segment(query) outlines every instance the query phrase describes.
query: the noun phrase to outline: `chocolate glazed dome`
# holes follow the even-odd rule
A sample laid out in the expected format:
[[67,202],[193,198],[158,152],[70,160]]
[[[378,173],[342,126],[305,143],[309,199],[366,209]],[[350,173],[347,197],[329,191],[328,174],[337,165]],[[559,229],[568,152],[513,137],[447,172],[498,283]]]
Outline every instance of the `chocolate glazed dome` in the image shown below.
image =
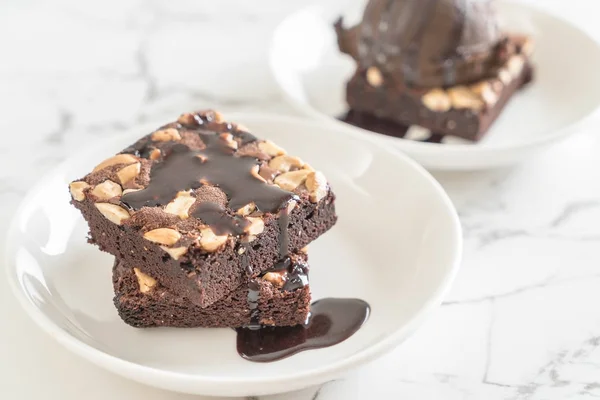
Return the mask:
[[496,53],[502,38],[499,31],[492,0],[370,0],[365,10],[362,22],[357,26],[347,30],[342,28],[341,20],[336,23],[340,48],[344,52],[350,54],[363,70],[373,66],[378,68],[383,75],[397,84],[422,87],[443,87],[471,83],[485,78],[494,73],[498,62]]

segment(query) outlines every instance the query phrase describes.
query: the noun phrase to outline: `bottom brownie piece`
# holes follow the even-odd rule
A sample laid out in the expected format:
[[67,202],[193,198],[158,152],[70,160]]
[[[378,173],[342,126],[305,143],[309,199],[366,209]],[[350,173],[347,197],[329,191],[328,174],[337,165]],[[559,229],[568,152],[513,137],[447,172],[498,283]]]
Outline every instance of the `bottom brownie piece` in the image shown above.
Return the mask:
[[277,263],[274,267],[255,279],[242,285],[220,300],[205,308],[195,305],[186,298],[168,290],[153,278],[143,273],[138,269],[116,260],[113,269],[113,284],[115,292],[114,303],[123,322],[135,327],[154,327],[158,326],[175,327],[238,327],[263,325],[270,326],[291,326],[305,323],[309,314],[311,297],[308,282],[308,267],[306,254],[294,254]]

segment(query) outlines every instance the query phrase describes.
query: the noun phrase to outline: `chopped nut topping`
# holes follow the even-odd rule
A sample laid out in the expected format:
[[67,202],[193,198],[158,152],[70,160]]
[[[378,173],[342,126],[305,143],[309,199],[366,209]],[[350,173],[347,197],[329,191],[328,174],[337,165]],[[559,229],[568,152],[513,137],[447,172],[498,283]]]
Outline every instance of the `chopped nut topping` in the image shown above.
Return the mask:
[[258,144],[259,149],[268,155],[272,157],[284,155],[287,154],[285,150],[274,143],[268,140],[263,141]]
[[122,195],[122,189],[120,185],[110,180],[106,180],[100,184],[95,187],[91,192],[91,193],[100,200],[107,200],[114,197]]
[[221,136],[220,137],[226,142],[227,146],[237,151],[238,145],[237,141],[235,141],[233,135],[230,133],[223,133],[219,135]]
[[274,183],[283,189],[286,190],[292,191],[302,184],[303,184],[307,177],[311,172],[307,170],[298,170],[296,171],[292,171],[282,174],[275,178]]
[[269,162],[269,167],[274,169],[280,172],[287,172],[291,169],[295,167],[295,168],[299,168],[303,167],[304,163],[300,158],[293,156],[286,155],[282,155],[274,158]]
[[260,175],[259,170],[260,166],[258,165],[254,165],[251,169],[251,174],[257,179],[265,183],[267,183],[267,181]]
[[188,248],[186,247],[182,247],[172,248],[164,246],[160,246],[163,250],[169,254],[174,260],[177,260],[182,256],[187,253]]
[[305,164],[301,168],[309,171],[314,172],[315,170],[312,166],[307,163],[303,163]]
[[529,37],[528,36],[522,44],[521,43],[520,49],[521,53],[528,57],[532,55],[534,50],[534,46],[535,46],[534,40]]
[[169,228],[159,228],[147,232],[144,234],[144,238],[152,242],[164,245],[170,246],[176,243],[180,240],[181,234],[177,231],[173,229]]
[[217,250],[227,242],[228,236],[226,235],[217,235],[213,232],[211,228],[207,227],[200,230],[201,235],[199,241],[201,248],[208,252],[213,252]]
[[198,125],[198,123],[196,119],[196,116],[192,113],[183,113],[185,114],[181,114],[177,121],[179,123],[185,126],[193,126]]
[[196,200],[196,198],[191,196],[188,192],[179,192],[176,198],[169,203],[165,208],[165,212],[171,214],[176,215],[183,219],[189,218],[189,210]]
[[369,84],[374,87],[380,87],[383,83],[383,77],[380,71],[377,67],[369,67],[366,72],[366,78]]
[[146,274],[142,272],[137,268],[133,268],[138,281],[139,287],[141,293],[147,293],[149,292],[156,286],[157,282],[155,279]]
[[444,112],[448,111],[452,107],[452,103],[448,94],[443,90],[439,88],[436,88],[429,91],[423,95],[422,100],[423,104],[429,109],[436,112]]
[[90,187],[90,185],[85,182],[81,181],[76,181],[78,182],[72,182],[70,185],[70,192],[73,198],[77,201],[83,201],[85,198],[84,190]]
[[287,205],[286,207],[286,211],[289,216],[297,205],[297,201],[295,200],[290,200]]
[[488,106],[493,106],[498,100],[499,96],[494,90],[491,83],[487,81],[484,81],[471,86],[471,90],[475,93],[481,97]]
[[123,185],[130,181],[134,179],[140,174],[141,169],[141,165],[139,162],[125,167],[117,172],[117,175],[120,181]]
[[94,168],[93,173],[103,169],[114,165],[123,164],[131,164],[139,161],[134,155],[128,154],[119,154],[117,155],[105,160]]
[[206,119],[210,122],[213,122],[220,123],[224,121],[222,114],[220,112],[213,110],[204,110],[206,111],[201,111],[197,113]]
[[268,272],[261,278],[269,282],[275,286],[276,287],[283,287],[286,281],[285,276],[285,272]]
[[257,235],[261,234],[264,230],[264,222],[262,218],[258,217],[247,217],[247,220],[250,221],[250,225],[249,225],[245,228],[245,232],[251,235]]
[[523,70],[525,63],[525,59],[523,55],[514,55],[509,58],[509,59],[507,63],[507,67],[510,74],[513,79],[514,79],[518,78],[521,74]]
[[495,79],[491,81],[491,84],[492,88],[496,94],[500,93],[503,89],[504,85],[500,79]]
[[109,203],[95,203],[95,207],[99,210],[100,213],[110,221],[118,225],[121,225],[123,221],[130,218],[129,212],[125,209],[117,205]]
[[177,141],[181,140],[181,137],[177,129],[173,128],[168,128],[166,129],[158,130],[151,135],[151,139],[154,141],[162,142],[173,141]]
[[504,85],[509,85],[512,80],[512,75],[510,71],[508,69],[504,68],[498,72],[498,76],[500,80]]
[[122,195],[123,195],[141,190],[142,189],[125,189],[124,191],[123,189]]
[[449,89],[448,91],[453,107],[457,109],[463,109],[480,110],[484,107],[484,103],[482,99],[472,91],[468,88],[464,86],[457,86]]
[[316,203],[327,195],[328,189],[327,181],[324,175],[320,172],[312,172],[307,176],[305,184],[307,188],[310,192],[309,196],[311,202]]
[[243,216],[246,216],[250,214],[256,210],[256,206],[254,202],[252,202],[240,208],[236,211],[236,214]]

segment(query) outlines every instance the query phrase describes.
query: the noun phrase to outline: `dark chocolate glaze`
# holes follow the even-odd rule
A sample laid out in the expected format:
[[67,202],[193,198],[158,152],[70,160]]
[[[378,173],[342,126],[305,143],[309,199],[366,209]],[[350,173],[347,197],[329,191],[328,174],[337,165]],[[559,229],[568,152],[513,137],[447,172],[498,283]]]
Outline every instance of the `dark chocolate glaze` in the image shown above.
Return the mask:
[[[296,261],[287,256],[280,260],[270,269],[264,272],[261,277],[270,272],[276,272],[284,274],[285,283],[282,288],[287,291],[293,291],[308,285],[308,272],[309,266],[300,260]],[[255,279],[250,279],[248,286],[248,307],[251,312],[251,323],[245,328],[252,329],[260,329],[260,311],[258,308],[258,302],[260,298],[260,287],[258,283]],[[252,267],[247,256],[241,258],[246,270],[251,278],[252,273]]]
[[147,137],[142,138],[135,143],[125,149],[123,152],[135,155],[134,156],[148,159],[152,151],[155,148],[152,143],[150,136],[145,136]]
[[[342,121],[355,126],[374,132],[394,137],[403,138],[406,134],[410,127],[390,120],[381,118],[365,113],[364,113],[351,110],[339,118]],[[429,138],[425,139],[424,142],[433,143],[440,143],[444,136],[436,133],[431,133]]]
[[298,264],[294,264],[291,269],[288,273],[286,282],[282,288],[287,291],[293,291],[305,287],[308,283],[308,271],[305,265]]
[[281,258],[286,257],[289,252],[289,234],[288,230],[289,222],[289,214],[287,207],[280,210],[279,215],[278,221],[279,233],[279,255]]
[[367,321],[370,311],[370,307],[365,301],[358,299],[344,299],[326,298],[313,303],[311,307],[311,314],[306,324],[292,327],[264,327],[254,330],[243,328],[237,329],[237,350],[242,357],[250,361],[259,362],[268,362],[280,360],[302,351],[332,346],[345,340],[351,336]]
[[258,303],[260,296],[260,285],[254,280],[250,280],[248,286],[248,306],[251,313],[251,322],[246,328],[250,330],[255,330],[260,328],[260,315],[258,307]]
[[287,291],[293,291],[308,285],[308,265],[300,261],[294,262],[290,257],[286,256],[273,266],[268,272],[285,272],[285,282],[283,289]]
[[252,277],[253,273],[253,267],[250,262],[248,254],[249,246],[247,243],[241,243],[238,248],[238,252],[241,252],[241,260],[242,266],[246,273],[248,278],[250,279]]
[[[294,196],[292,192],[285,191],[274,185],[269,185],[259,180],[251,174],[251,168],[258,164],[258,159],[251,157],[241,157],[234,155],[234,151],[218,134],[200,134],[206,148],[196,152],[181,144],[174,145],[166,153],[162,162],[157,164],[152,168],[149,185],[144,189],[127,194],[122,197],[122,202],[129,207],[136,210],[146,206],[160,206],[165,205],[175,198],[179,191],[199,188],[205,182],[217,186],[226,193],[229,200],[229,206],[234,210],[254,202],[259,211],[268,212],[276,212]],[[243,133],[243,140],[252,141],[250,134]]]
[[384,73],[384,82],[390,79],[398,84],[403,83],[409,86],[430,87],[464,84],[480,80],[488,76],[497,65],[497,56],[498,44],[502,41],[492,0],[370,0],[365,9],[361,23],[348,29],[344,28],[342,18],[335,25],[340,50],[354,58],[361,69],[377,66]]
[[192,216],[198,218],[211,227],[212,230],[218,235],[231,234],[237,236],[243,234],[246,227],[250,225],[250,222],[244,218],[238,215],[229,215],[225,209],[218,204],[210,202],[203,202],[192,212]]
[[255,136],[248,132],[242,131],[238,131],[237,135],[241,140],[241,144],[242,146],[249,143],[256,141],[257,139]]

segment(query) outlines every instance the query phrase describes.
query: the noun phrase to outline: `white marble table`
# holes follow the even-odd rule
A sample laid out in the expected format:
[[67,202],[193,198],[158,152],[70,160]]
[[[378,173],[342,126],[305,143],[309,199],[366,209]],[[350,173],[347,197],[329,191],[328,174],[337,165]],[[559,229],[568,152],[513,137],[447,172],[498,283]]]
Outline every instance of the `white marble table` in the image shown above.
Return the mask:
[[[600,165],[600,137],[597,133],[599,121],[593,121],[576,137],[514,169],[472,173],[434,173],[452,197],[460,213],[466,236],[464,262],[454,286],[442,307],[412,338],[390,354],[322,387],[268,398],[286,400],[377,399],[590,399],[600,397]],[[98,2],[13,0],[0,3],[0,224],[5,226],[22,196],[40,173],[95,140],[142,122],[168,120],[183,110],[213,105],[226,110],[260,109],[291,113],[280,101],[266,65],[265,54],[270,31],[280,17],[304,2],[271,0],[171,1],[114,0]],[[21,312],[0,273],[0,308],[2,319],[0,334],[0,399],[195,399],[199,397],[164,392],[130,382],[97,368],[67,352],[33,325]],[[600,39],[600,26],[596,23],[600,3],[589,0],[549,0],[539,4],[576,21]],[[207,62],[205,52],[217,52],[220,62]],[[180,54],[177,62],[165,54]]]

